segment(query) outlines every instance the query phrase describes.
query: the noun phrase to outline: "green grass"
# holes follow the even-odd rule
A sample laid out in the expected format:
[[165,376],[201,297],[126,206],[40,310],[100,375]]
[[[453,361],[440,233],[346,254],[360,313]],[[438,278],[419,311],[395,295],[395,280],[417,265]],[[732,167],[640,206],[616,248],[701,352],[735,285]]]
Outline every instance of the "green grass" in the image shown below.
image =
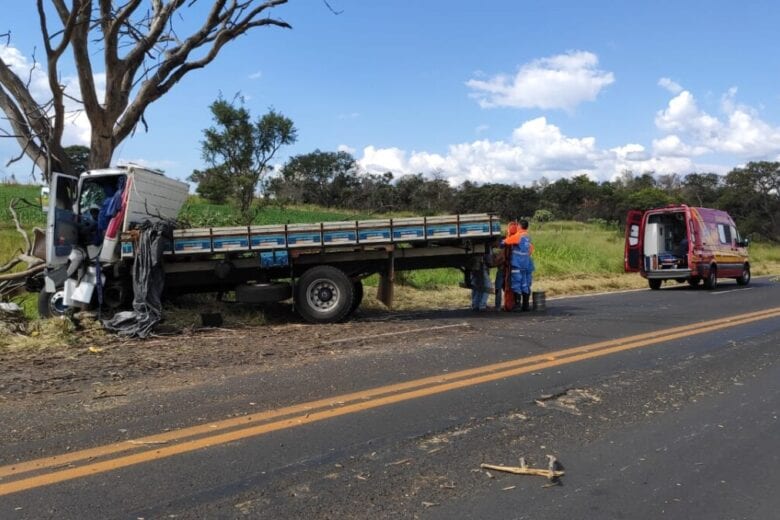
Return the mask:
[[[598,221],[587,223],[567,221],[541,223],[532,223],[530,233],[536,248],[534,255],[537,280],[581,280],[590,277],[597,281],[623,275],[623,235],[617,228]],[[309,223],[314,222],[388,217],[389,215],[371,215],[311,206],[280,206],[273,204],[259,205],[253,224]],[[239,225],[243,223],[237,210],[229,205],[216,205],[208,203],[196,196],[191,196],[180,213],[180,219],[195,227],[210,227]],[[400,285],[421,290],[433,290],[456,286],[464,279],[462,273],[456,269],[432,269],[397,273],[397,281]],[[750,247],[751,261],[755,275],[780,273],[780,246],[766,243],[753,243]],[[0,263],[12,256],[15,250],[23,246],[21,238],[13,228],[9,214],[0,220]],[[12,197],[24,197],[32,201],[39,195],[39,186],[0,185],[0,204]],[[44,224],[45,214],[32,207],[29,214],[22,215],[25,228]],[[371,277],[364,281],[369,286],[377,285],[377,277]],[[0,206],[0,211],[8,211]],[[26,306],[33,305],[25,301]]]
[[[343,210],[328,209],[315,206],[281,206],[273,204],[258,204],[254,218],[252,223],[258,225],[296,223],[306,223],[328,221],[350,220],[372,218],[365,214]],[[229,204],[217,205],[206,202],[196,196],[191,196],[180,212],[179,218],[183,222],[193,227],[211,227],[241,225],[245,223],[242,219],[238,210]]]
[[40,226],[45,225],[45,214],[40,208],[40,186],[29,185],[0,184],[0,229],[13,228],[12,216],[8,208],[12,198],[24,198],[35,206],[20,207],[17,211],[23,226],[27,227]]

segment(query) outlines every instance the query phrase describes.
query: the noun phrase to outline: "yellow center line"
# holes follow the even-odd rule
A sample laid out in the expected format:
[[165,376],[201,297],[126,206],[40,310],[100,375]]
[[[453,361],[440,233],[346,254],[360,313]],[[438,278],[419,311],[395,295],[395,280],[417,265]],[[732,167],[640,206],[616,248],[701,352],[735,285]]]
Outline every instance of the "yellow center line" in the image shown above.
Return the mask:
[[[761,311],[602,342],[470,369],[439,376],[435,376],[297,405],[237,419],[232,419],[152,436],[122,443],[117,443],[56,457],[51,457],[0,468],[0,478],[46,468],[55,469],[47,473],[0,484],[0,496],[168,457],[336,417],[510,377],[619,352],[780,316],[780,307]],[[210,435],[172,445],[61,470],[54,468],[64,464],[127,451],[148,442],[185,439],[207,431]],[[294,416],[263,424],[255,424],[261,420],[268,420],[298,413]],[[238,426],[245,426],[232,431],[223,431]]]
[[259,423],[278,418],[303,412],[310,412],[325,407],[339,406],[355,401],[374,399],[383,395],[458,379],[532,363],[594,350],[618,344],[652,338],[659,338],[665,335],[696,329],[714,324],[727,323],[742,319],[771,313],[780,309],[776,308],[692,324],[589,344],[557,351],[507,361],[370,389],[299,404],[240,417],[217,421],[129,440],[63,454],[0,467],[0,478],[48,468],[55,467],[129,451],[142,451],[150,449],[150,445],[156,445],[178,441],[202,435],[218,433],[225,430]]

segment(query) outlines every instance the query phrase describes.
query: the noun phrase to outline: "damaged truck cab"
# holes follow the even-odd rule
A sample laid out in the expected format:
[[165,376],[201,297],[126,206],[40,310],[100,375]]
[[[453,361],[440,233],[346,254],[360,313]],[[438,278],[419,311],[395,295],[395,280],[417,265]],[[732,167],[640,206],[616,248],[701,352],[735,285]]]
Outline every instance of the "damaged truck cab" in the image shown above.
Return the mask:
[[626,272],[638,272],[648,280],[649,288],[659,290],[664,280],[674,280],[696,286],[702,282],[705,288],[714,289],[721,278],[734,278],[739,285],[747,285],[750,280],[750,265],[747,248],[748,240],[741,238],[733,220],[726,211],[683,205],[672,205],[665,207],[642,211],[633,210],[628,213],[626,224],[624,265]]
[[95,289],[99,289],[98,300],[113,309],[129,302],[132,298],[127,265],[121,261],[119,246],[121,233],[143,220],[175,219],[188,194],[188,184],[164,176],[161,172],[132,164],[112,168],[92,170],[77,176],[55,173],[42,198],[47,216],[47,226],[45,236],[46,267],[37,307],[41,316],[61,315],[69,308],[86,307],[92,303]]

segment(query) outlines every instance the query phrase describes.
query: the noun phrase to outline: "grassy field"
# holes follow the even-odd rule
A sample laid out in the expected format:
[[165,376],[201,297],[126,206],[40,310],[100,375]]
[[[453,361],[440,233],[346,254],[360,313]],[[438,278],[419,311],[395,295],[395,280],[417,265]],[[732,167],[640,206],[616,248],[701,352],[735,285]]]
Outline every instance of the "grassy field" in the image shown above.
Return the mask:
[[[550,298],[558,295],[646,287],[646,281],[637,274],[624,274],[623,269],[623,235],[617,228],[599,224],[567,222],[532,223],[530,231],[536,250],[534,255],[536,266],[534,290],[544,290]],[[454,269],[433,269],[410,272],[397,273],[396,308],[403,309],[462,307],[468,302],[468,291],[457,286],[462,280],[461,271]],[[258,208],[254,222],[258,224],[297,223],[374,218],[378,216],[315,207],[266,205]],[[33,201],[40,191],[38,187],[0,185],[0,204],[5,203],[0,221],[0,264],[12,256],[17,249],[23,246],[23,240],[13,228],[10,216],[5,209],[10,198],[21,196]],[[208,227],[240,224],[238,212],[229,206],[208,204],[197,197],[191,197],[180,214],[180,219],[190,225]],[[753,275],[780,274],[780,246],[763,243],[753,243],[750,247]],[[44,224],[44,213],[32,207],[20,216],[25,227]],[[382,305],[372,298],[373,290],[367,291],[366,305],[370,307]],[[375,276],[364,281],[369,288],[378,284]],[[26,308],[35,309],[29,298],[24,301]]]

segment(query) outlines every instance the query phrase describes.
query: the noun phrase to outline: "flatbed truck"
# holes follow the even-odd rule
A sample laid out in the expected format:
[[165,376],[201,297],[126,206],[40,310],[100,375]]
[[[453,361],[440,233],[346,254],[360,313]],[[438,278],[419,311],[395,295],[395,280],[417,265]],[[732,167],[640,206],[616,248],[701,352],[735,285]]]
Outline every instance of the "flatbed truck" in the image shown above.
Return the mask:
[[[379,274],[378,298],[388,306],[392,304],[395,272],[446,267],[460,269],[465,273],[498,241],[501,232],[498,217],[488,214],[440,216],[271,225],[176,229],[162,257],[166,293],[233,292],[238,302],[263,304],[291,299],[298,315],[311,323],[327,323],[345,320],[359,307],[363,297],[363,278]],[[133,164],[85,172],[77,177],[55,174],[49,188],[48,219],[46,234],[46,269],[37,282],[40,291],[39,312],[45,316],[64,314],[71,308],[91,308],[99,301],[114,311],[132,301],[132,266],[138,250],[138,232],[134,230],[141,222],[175,218],[188,195],[188,186],[157,171]]]

